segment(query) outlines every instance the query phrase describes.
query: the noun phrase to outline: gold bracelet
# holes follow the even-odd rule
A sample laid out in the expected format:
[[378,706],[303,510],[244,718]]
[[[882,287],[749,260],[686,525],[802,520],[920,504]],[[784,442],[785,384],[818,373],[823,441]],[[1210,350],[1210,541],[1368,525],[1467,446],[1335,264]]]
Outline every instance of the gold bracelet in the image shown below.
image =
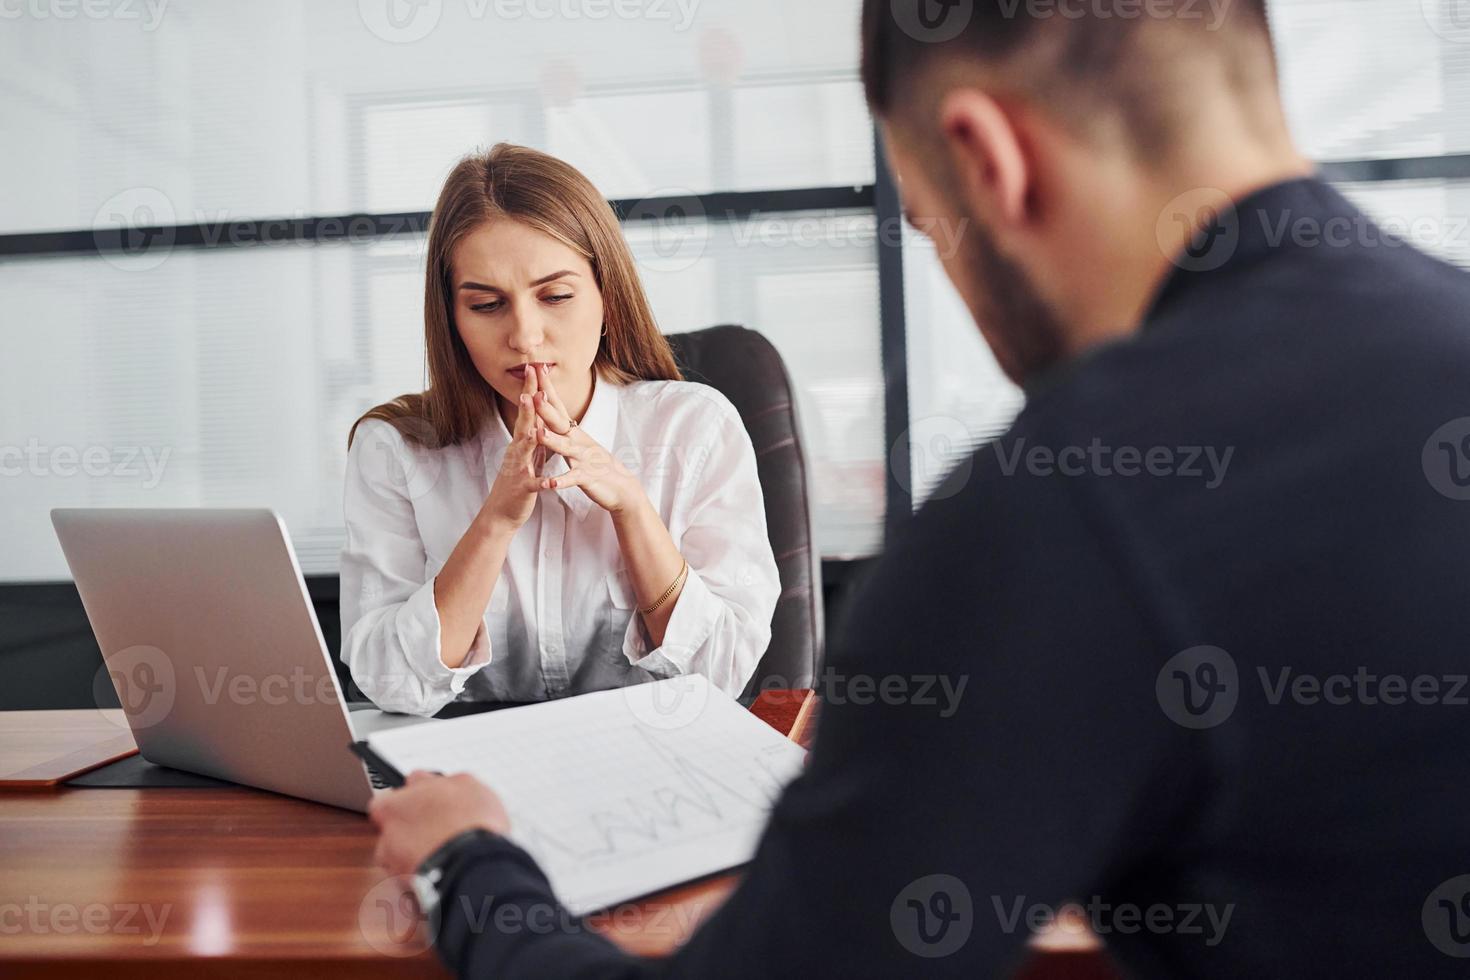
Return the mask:
[[674,592],[685,578],[689,569],[687,558],[683,564],[681,571],[674,581],[658,600],[652,605],[645,609],[640,609],[640,614],[647,615],[653,612],[667,600]]

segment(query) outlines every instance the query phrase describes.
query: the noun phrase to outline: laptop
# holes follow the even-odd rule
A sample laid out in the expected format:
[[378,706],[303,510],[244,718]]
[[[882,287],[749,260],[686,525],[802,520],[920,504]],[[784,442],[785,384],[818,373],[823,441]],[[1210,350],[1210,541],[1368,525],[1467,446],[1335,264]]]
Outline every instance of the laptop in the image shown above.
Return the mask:
[[110,679],[142,756],[149,762],[361,812],[382,784],[347,750],[348,743],[385,728],[428,722],[432,719],[367,710],[348,711],[283,521],[270,509],[123,509],[57,508],[50,515],[105,662],[96,682],[103,697]]

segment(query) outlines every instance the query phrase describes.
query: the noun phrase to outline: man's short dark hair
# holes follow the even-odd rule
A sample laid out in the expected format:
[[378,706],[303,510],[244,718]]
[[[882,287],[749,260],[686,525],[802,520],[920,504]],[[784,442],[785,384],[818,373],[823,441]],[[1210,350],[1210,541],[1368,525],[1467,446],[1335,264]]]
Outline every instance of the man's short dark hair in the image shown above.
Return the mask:
[[884,116],[915,110],[916,82],[929,69],[943,62],[970,62],[982,67],[1017,64],[1014,86],[1082,121],[1100,108],[1116,110],[1139,143],[1151,144],[1165,137],[1168,101],[1189,97],[1153,70],[1157,65],[1136,44],[1145,26],[1175,26],[1171,39],[1150,49],[1177,50],[1192,30],[1199,38],[1235,39],[1247,33],[1253,42],[1264,40],[1270,60],[1266,0],[1224,0],[1218,15],[1207,0],[864,0],[861,75],[868,101],[874,112]]

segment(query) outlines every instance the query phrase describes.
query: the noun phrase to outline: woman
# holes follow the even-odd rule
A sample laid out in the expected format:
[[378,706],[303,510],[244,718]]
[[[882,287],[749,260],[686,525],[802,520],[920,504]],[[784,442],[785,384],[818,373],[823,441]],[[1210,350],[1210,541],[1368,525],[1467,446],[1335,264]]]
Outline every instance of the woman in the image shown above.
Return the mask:
[[753,448],[734,406],[714,388],[682,380],[666,341],[657,329],[613,211],[582,174],[562,161],[524,147],[502,144],[461,161],[449,176],[435,208],[428,237],[425,318],[429,387],[367,411],[350,432],[344,504],[347,539],[341,558],[342,655],[359,687],[382,709],[430,715],[452,700],[535,701],[694,672],[734,696],[742,690],[768,644],[780,582],[768,538]]

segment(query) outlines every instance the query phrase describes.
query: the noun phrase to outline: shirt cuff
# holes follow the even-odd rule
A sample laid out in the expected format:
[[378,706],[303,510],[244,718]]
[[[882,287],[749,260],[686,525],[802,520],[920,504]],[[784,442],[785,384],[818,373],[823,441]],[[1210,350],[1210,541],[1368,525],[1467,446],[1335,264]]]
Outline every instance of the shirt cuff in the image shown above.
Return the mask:
[[636,608],[625,637],[623,653],[632,664],[661,678],[687,673],[696,654],[711,636],[722,614],[722,600],[712,592],[691,565],[666,628],[663,644],[651,650],[641,616]]
[[424,683],[432,690],[448,690],[456,696],[462,692],[470,676],[490,663],[491,652],[483,614],[478,626],[469,654],[459,668],[449,668],[441,659],[441,625],[434,597],[434,579],[430,578],[407,599],[400,609],[397,623],[401,647],[407,655],[407,660]]

